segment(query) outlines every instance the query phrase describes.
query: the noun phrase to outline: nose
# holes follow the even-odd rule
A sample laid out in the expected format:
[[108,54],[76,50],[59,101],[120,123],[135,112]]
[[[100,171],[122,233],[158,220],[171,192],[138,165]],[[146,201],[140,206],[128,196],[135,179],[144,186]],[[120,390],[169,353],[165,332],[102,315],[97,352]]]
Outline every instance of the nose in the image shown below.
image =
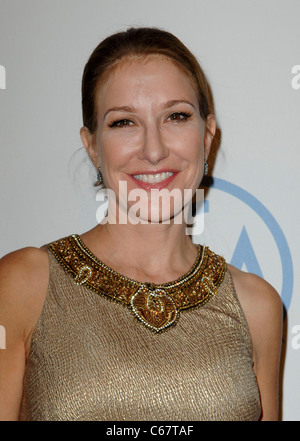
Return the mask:
[[138,156],[140,160],[145,160],[154,165],[158,164],[161,160],[165,158],[169,155],[169,151],[162,137],[159,126],[154,122],[146,127],[145,126],[143,143],[139,151]]

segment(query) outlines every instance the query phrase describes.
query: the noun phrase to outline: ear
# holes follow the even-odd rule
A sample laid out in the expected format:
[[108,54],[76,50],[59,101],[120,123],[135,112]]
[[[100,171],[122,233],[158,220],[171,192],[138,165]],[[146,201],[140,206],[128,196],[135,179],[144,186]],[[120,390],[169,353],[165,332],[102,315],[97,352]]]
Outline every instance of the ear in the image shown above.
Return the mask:
[[205,124],[204,145],[204,154],[206,159],[208,158],[213,139],[215,135],[216,131],[216,122],[215,117],[213,114],[209,114],[206,119]]
[[97,169],[98,168],[100,164],[99,153],[97,149],[95,139],[95,135],[90,133],[89,129],[85,126],[80,129],[80,134],[82,142],[94,165]]

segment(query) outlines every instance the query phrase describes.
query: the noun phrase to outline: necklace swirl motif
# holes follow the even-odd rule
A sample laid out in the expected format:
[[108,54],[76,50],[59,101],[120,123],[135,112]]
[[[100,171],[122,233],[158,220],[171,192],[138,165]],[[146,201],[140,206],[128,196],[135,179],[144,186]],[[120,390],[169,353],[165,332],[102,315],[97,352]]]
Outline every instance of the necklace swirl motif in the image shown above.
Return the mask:
[[106,265],[95,256],[83,243],[78,235],[74,234],[49,244],[48,248],[67,272],[72,275],[75,285],[82,285],[109,300],[122,304],[127,307],[142,324],[154,332],[159,333],[176,324],[181,311],[204,305],[211,297],[217,293],[217,289],[222,282],[226,271],[226,263],[224,258],[215,254],[206,247],[198,246],[198,256],[191,269],[185,274],[174,281],[162,284],[142,283],[122,275]]
[[163,289],[159,288],[153,290],[146,286],[141,286],[131,298],[130,303],[133,312],[138,319],[145,325],[158,332],[161,331],[171,325],[176,321],[178,313],[175,302]]

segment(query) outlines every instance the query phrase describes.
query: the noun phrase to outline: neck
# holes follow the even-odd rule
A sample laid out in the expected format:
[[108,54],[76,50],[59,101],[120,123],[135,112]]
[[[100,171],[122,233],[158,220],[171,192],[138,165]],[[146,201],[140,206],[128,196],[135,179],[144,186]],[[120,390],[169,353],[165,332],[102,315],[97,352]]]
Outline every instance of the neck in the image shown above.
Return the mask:
[[163,283],[177,278],[189,270],[195,261],[197,254],[197,247],[193,244],[191,239],[186,233],[185,228],[185,224],[151,224],[145,225],[141,224],[137,225],[127,224],[107,224],[103,225],[97,225],[94,229],[82,236],[83,240],[93,253],[110,266],[129,277],[138,280],[143,280],[147,279],[156,283]]

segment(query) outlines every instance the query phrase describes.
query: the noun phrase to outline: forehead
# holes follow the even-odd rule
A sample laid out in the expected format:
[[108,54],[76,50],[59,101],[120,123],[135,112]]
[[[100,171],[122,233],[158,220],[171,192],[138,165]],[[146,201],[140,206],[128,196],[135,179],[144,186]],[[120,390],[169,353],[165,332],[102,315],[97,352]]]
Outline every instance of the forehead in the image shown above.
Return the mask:
[[99,110],[109,104],[119,105],[120,101],[125,99],[130,100],[143,96],[159,100],[160,98],[175,99],[186,97],[197,101],[197,89],[194,81],[190,73],[188,73],[184,67],[172,60],[164,56],[155,55],[144,57],[132,57],[122,60],[107,71],[104,77],[99,81],[96,91],[96,104]]

